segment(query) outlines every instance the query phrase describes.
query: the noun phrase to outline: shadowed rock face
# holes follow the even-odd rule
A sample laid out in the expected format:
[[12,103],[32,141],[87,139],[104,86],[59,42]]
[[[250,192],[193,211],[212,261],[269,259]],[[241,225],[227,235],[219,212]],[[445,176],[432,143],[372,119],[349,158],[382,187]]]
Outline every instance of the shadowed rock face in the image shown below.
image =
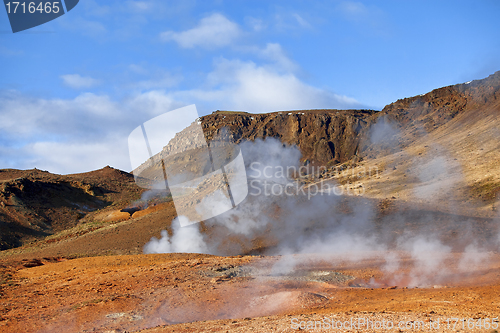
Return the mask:
[[[164,147],[162,151],[153,157],[153,163],[145,163],[134,170],[134,174],[153,183],[163,179],[163,168],[166,168],[169,174],[178,175],[186,174],[200,176],[206,173],[203,155],[206,149],[196,143],[209,142],[214,160],[220,161],[222,165],[228,162],[239,153],[239,149],[233,146],[238,143],[271,137],[278,139],[284,144],[297,146],[302,154],[302,162],[314,165],[332,165],[348,161],[359,152],[359,146],[370,117],[374,116],[379,112],[371,110],[300,110],[302,111],[277,112],[261,114],[252,114],[244,112],[218,111],[201,118],[180,132]],[[198,124],[202,126],[203,134],[195,129]],[[201,141],[198,136],[204,134],[205,138]],[[213,168],[218,169],[218,165]]]
[[232,112],[218,111],[202,118],[203,127],[206,137],[210,140],[221,132],[223,128],[227,129],[231,138],[235,142],[271,137],[279,139],[283,144],[297,145],[302,153],[302,160],[324,165],[329,162],[333,164],[345,162],[357,153],[363,128],[367,127],[367,119],[377,112],[372,110],[302,110],[304,111],[276,112],[264,114],[250,114],[242,112]]

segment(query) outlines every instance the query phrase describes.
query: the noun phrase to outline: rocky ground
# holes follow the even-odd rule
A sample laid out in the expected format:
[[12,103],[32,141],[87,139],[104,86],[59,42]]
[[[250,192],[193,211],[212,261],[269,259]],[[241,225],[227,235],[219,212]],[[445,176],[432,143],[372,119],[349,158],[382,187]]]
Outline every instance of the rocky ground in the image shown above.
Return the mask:
[[[97,257],[68,260],[61,258],[4,262],[3,271],[9,273],[2,290],[0,327],[3,332],[129,332],[141,330],[145,332],[236,332],[263,331],[290,332],[315,324],[319,331],[329,331],[328,324],[353,320],[358,326],[347,331],[381,331],[364,326],[363,320],[371,325],[394,325],[401,331],[419,331],[417,325],[422,325],[420,331],[461,331],[484,330],[484,325],[497,326],[500,307],[500,255],[493,254],[486,265],[462,272],[462,277],[448,276],[437,285],[432,284],[418,288],[407,288],[402,280],[396,285],[377,267],[385,253],[370,253],[354,263],[347,255],[318,260],[311,256],[293,258],[301,262],[292,272],[275,271],[278,264],[290,258],[254,256],[221,257],[191,254],[137,255]],[[452,269],[457,259],[457,254],[451,254],[441,270]],[[409,274],[412,263],[410,259],[403,268],[394,274]],[[429,329],[430,325],[439,323],[439,329]],[[457,323],[453,318],[469,320]]]

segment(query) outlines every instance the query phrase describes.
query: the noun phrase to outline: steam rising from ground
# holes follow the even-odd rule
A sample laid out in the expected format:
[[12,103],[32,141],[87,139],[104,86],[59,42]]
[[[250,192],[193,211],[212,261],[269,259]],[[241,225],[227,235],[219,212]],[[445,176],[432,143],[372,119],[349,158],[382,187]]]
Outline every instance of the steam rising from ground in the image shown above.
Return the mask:
[[[300,151],[295,147],[286,145],[273,138],[240,144],[246,165],[249,189],[249,196],[237,207],[203,223],[181,228],[178,220],[186,217],[180,216],[173,221],[170,235],[163,230],[161,239],[154,238],[143,248],[146,253],[191,252],[224,255],[247,253],[251,249],[267,254],[313,254],[321,259],[336,255],[346,255],[348,261],[357,262],[378,253],[384,253],[382,269],[394,284],[415,287],[444,283],[480,266],[488,260],[488,247],[476,245],[485,243],[470,231],[465,244],[461,244],[462,256],[453,271],[442,271],[442,265],[452,253],[458,250],[457,244],[446,242],[447,232],[439,229],[438,216],[431,213],[407,215],[399,210],[388,216],[380,216],[375,202],[361,197],[334,194],[330,191],[322,191],[325,184],[330,188],[338,185],[332,180],[322,180],[314,186],[300,183],[296,177],[301,174]],[[411,171],[420,182],[414,189],[416,197],[447,197],[453,184],[461,180],[456,177],[460,172],[458,166],[443,158],[445,151],[441,146],[435,156],[429,155]],[[393,150],[397,148],[398,131],[385,118],[372,128],[371,136],[373,140]],[[284,273],[292,271],[302,259],[284,255],[275,268],[276,272]],[[412,264],[404,275],[399,274],[403,259],[401,253],[409,254]],[[471,230],[468,220],[459,217],[451,222],[461,226],[461,232]],[[217,209],[218,199],[201,201],[200,209]],[[202,226],[212,231],[209,237],[199,231]],[[373,286],[377,286],[377,281],[372,281]]]
[[154,237],[144,246],[144,253],[150,254],[151,253],[208,253],[208,247],[204,240],[204,236],[200,233],[198,225],[194,224],[181,227],[181,219],[187,219],[183,216],[179,216],[172,221],[173,233],[172,237],[169,236],[167,231],[163,230],[161,233],[162,238],[158,239]]

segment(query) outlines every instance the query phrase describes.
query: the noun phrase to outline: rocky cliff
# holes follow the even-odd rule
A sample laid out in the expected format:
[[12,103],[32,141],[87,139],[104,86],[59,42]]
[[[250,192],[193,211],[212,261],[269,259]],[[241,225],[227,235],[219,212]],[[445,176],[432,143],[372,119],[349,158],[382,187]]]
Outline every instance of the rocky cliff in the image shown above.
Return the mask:
[[229,130],[232,140],[237,143],[243,140],[254,140],[258,138],[274,137],[287,144],[298,146],[302,153],[304,160],[308,160],[313,163],[324,164],[331,163],[340,163],[348,160],[358,152],[362,131],[368,124],[367,119],[378,112],[371,110],[300,110],[302,111],[278,112],[263,114],[251,114],[239,112],[218,111],[202,118],[203,129],[209,141],[225,128]]

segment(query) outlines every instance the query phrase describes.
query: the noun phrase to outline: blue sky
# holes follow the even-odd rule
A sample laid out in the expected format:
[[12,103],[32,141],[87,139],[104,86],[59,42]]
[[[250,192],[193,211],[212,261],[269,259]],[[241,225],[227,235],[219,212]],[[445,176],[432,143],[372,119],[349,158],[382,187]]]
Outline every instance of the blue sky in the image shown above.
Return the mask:
[[37,168],[59,173],[85,172],[108,165],[130,171],[126,137],[134,128],[152,117],[185,105],[196,104],[200,116],[218,109],[256,112],[316,108],[369,108],[378,110],[397,99],[425,93],[435,88],[485,77],[500,69],[500,1],[494,1],[181,1],[82,0],[72,11],[55,20],[24,32],[12,34],[5,9],[0,9],[0,168]]

